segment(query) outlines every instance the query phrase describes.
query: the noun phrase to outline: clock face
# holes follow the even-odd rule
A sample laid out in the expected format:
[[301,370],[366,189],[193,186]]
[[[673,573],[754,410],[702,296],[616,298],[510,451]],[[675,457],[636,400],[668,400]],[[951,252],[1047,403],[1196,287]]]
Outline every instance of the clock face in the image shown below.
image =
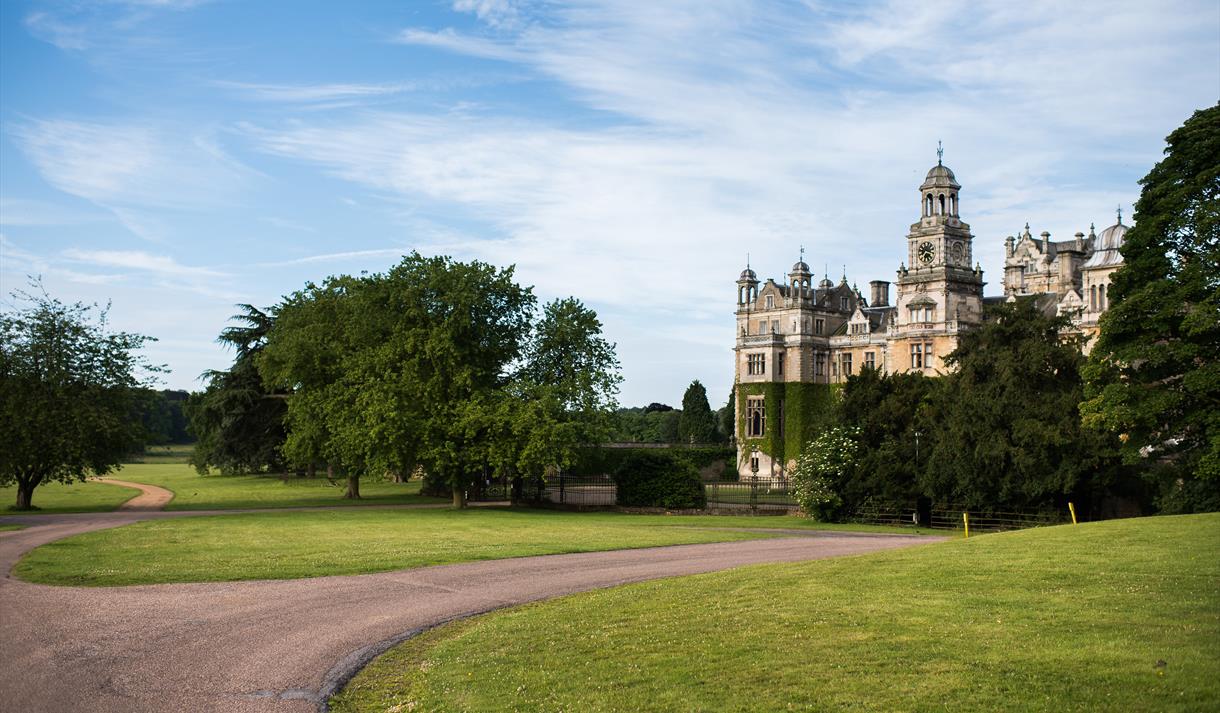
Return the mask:
[[935,257],[935,246],[930,242],[923,242],[918,246],[917,255],[920,260],[924,263],[931,263]]

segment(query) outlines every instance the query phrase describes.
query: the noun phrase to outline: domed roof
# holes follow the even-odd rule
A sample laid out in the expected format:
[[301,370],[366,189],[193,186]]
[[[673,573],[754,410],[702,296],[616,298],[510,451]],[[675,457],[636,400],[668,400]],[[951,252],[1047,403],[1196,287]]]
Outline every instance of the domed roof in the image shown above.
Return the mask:
[[960,188],[951,169],[939,162],[938,164],[932,167],[927,174],[926,178],[921,186],[921,190],[933,187],[939,187]]
[[794,264],[791,270],[791,274],[797,274],[799,273],[810,274],[810,267],[802,260],[800,260]]
[[739,280],[758,281],[755,272],[751,268],[747,267],[746,269],[742,271],[740,275]]
[[1103,230],[1096,238],[1094,244],[1094,253],[1082,264],[1081,269],[1109,267],[1120,265],[1122,261],[1120,250],[1124,240],[1128,227],[1119,222]]
[[1095,249],[1117,249],[1122,246],[1128,226],[1118,223],[1103,230],[1096,240]]

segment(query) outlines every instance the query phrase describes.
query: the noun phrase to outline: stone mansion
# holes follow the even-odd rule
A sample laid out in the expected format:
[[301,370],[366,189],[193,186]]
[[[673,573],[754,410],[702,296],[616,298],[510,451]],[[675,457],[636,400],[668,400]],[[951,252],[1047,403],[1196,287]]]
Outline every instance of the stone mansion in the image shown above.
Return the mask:
[[[760,477],[778,476],[793,465],[801,443],[799,432],[809,417],[790,407],[808,408],[808,385],[841,383],[865,367],[888,373],[914,371],[934,375],[944,371],[943,358],[956,348],[959,335],[982,321],[984,303],[1034,296],[1045,311],[1070,315],[1087,348],[1096,334],[1098,317],[1106,310],[1109,277],[1121,264],[1120,248],[1126,229],[1119,214],[1118,222],[1095,235],[1093,227],[1065,241],[1052,241],[1047,231],[1035,239],[1028,230],[1005,240],[1004,296],[983,298],[983,273],[973,254],[973,236],[958,212],[960,187],[953,172],[938,159],[919,188],[920,216],[906,235],[908,254],[897,271],[892,304],[890,281],[872,280],[867,298],[844,277],[836,284],[826,277],[815,284],[809,267],[801,258],[781,283],[769,278],[761,283],[748,265],[737,281],[735,368],[739,473],[748,477],[756,465]],[[797,429],[795,441],[782,431]]]

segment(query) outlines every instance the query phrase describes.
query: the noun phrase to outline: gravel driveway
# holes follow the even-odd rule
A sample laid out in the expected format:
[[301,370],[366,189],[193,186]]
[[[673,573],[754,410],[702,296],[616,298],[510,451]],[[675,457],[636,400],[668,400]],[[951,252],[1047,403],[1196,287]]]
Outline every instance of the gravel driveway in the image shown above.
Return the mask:
[[372,656],[414,632],[459,617],[546,598],[637,581],[719,570],[753,563],[801,561],[918,545],[944,538],[815,532],[777,539],[533,557],[440,566],[377,574],[290,580],[93,588],[57,587],[27,583],[11,578],[11,566],[30,548],[74,534],[154,518],[209,514],[123,511],[95,514],[28,516],[28,529],[0,534],[0,692],[4,711],[313,711]]

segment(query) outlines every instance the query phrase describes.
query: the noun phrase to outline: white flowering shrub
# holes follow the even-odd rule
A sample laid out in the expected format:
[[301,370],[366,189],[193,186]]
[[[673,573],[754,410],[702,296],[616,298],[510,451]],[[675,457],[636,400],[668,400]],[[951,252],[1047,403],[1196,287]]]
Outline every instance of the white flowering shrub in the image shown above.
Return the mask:
[[859,446],[857,440],[858,428],[832,427],[821,434],[806,446],[798,460],[791,476],[794,497],[803,510],[810,518],[821,521],[827,521],[843,502],[834,487],[843,480],[854,465]]

